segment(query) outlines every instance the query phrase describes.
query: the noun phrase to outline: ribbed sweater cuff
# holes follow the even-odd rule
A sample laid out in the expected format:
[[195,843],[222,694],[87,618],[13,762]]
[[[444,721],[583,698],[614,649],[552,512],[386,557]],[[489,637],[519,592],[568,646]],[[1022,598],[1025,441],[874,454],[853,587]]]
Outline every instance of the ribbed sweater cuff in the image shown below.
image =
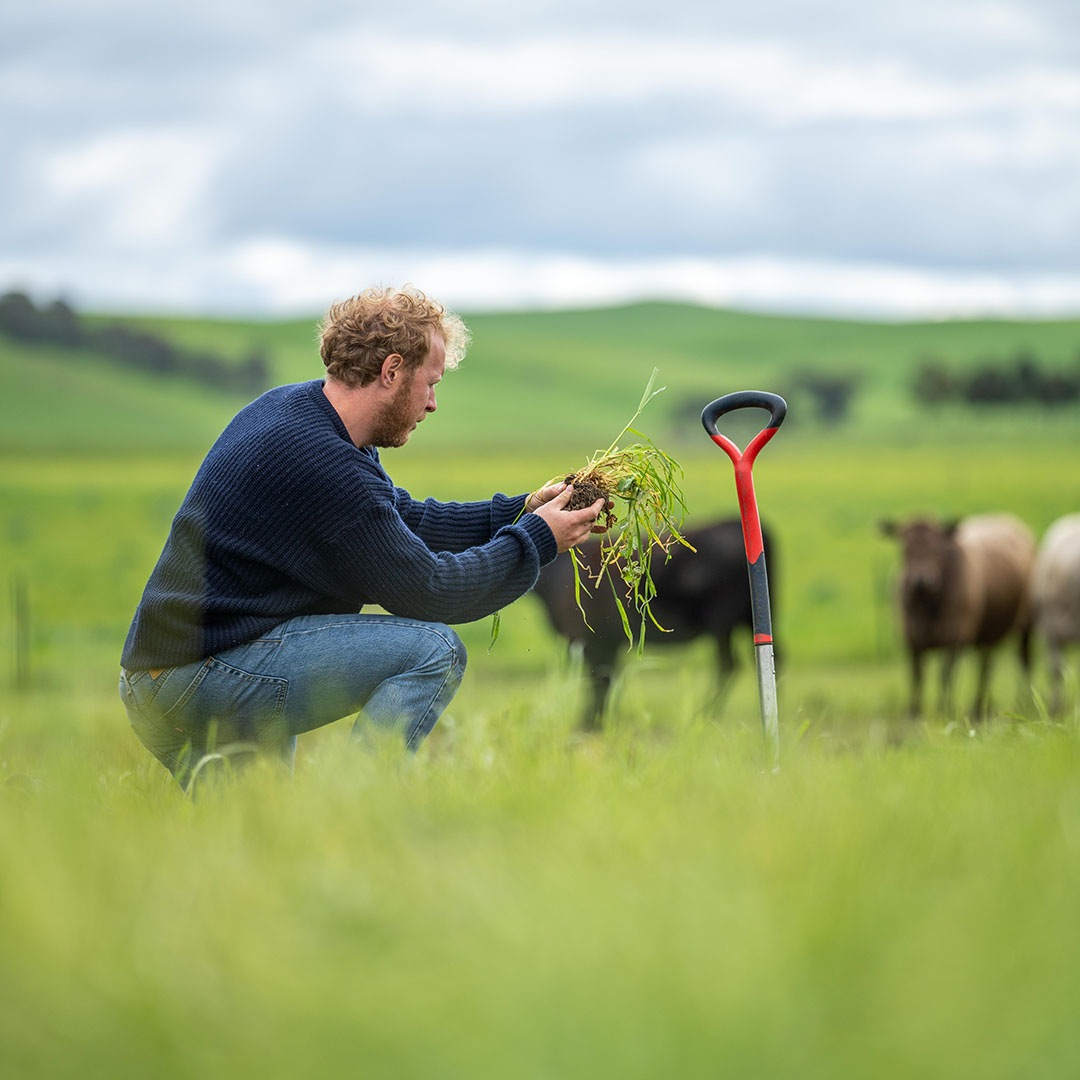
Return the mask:
[[546,565],[554,560],[558,554],[557,542],[552,531],[545,521],[534,513],[526,513],[518,520],[517,525],[525,530],[536,547],[541,567]]

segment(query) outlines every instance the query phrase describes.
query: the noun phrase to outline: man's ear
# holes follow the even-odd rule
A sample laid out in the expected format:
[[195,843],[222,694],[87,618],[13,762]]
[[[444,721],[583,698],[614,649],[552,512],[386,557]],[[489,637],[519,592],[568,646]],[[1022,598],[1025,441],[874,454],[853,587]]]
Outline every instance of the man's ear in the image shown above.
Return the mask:
[[395,385],[402,377],[404,369],[404,360],[400,354],[392,353],[385,358],[382,365],[380,376],[380,382],[383,387],[389,388]]

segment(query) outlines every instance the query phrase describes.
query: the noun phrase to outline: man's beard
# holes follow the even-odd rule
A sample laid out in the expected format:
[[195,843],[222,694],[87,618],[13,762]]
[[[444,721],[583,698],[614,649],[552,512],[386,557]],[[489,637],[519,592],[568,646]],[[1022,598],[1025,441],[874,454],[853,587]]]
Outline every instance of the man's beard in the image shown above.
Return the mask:
[[408,391],[415,373],[399,386],[396,394],[387,405],[375,422],[371,444],[376,447],[388,448],[399,447],[407,443],[417,419],[411,410]]

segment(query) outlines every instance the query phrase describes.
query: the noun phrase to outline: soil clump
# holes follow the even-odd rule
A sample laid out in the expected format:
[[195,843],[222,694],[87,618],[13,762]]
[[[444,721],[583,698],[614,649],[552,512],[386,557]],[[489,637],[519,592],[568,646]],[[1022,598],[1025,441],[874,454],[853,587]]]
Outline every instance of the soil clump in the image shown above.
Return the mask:
[[614,519],[610,506],[613,486],[602,473],[593,472],[576,475],[565,476],[565,483],[573,485],[573,491],[569,501],[564,509],[569,512],[591,506],[600,498],[605,499],[605,506],[601,513],[600,517],[605,519],[606,526],[610,526]]

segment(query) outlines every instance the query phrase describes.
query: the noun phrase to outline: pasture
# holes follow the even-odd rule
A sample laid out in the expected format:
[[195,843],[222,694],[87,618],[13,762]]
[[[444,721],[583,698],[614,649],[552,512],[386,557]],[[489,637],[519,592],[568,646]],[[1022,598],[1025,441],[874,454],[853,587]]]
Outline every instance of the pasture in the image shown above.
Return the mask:
[[[119,649],[136,601],[200,456],[239,402],[43,352],[0,348],[0,567],[29,597],[29,686],[17,687],[12,607],[0,622],[0,1069],[17,1076],[391,1075],[396,1076],[1065,1076],[1080,1063],[1080,935],[1074,914],[1080,878],[1080,708],[1074,674],[1058,721],[1021,690],[1014,655],[998,656],[991,721],[973,730],[961,713],[907,722],[905,673],[889,599],[899,554],[875,529],[882,516],[1010,509],[1037,531],[1080,504],[1076,412],[922,417],[903,394],[904,374],[924,347],[965,357],[1028,345],[1063,363],[1080,347],[1080,324],[882,326],[773,319],[646,305],[630,311],[471,318],[475,351],[440,393],[440,411],[407,448],[383,455],[391,474],[418,497],[473,498],[534,487],[605,445],[631,411],[654,363],[670,388],[641,425],[681,459],[692,522],[737,512],[729,462],[685,416],[681,399],[771,383],[809,355],[859,373],[863,385],[848,424],[832,429],[798,418],[765,449],[754,472],[762,515],[777,535],[782,771],[764,773],[749,640],[738,642],[743,668],[720,718],[708,711],[712,659],[698,644],[629,658],[601,737],[578,737],[579,674],[529,596],[506,610],[492,651],[487,621],[461,628],[471,656],[462,691],[417,758],[349,745],[347,722],[302,738],[293,779],[260,765],[199,802],[185,801],[129,732],[115,690]],[[311,326],[156,322],[192,343],[266,341],[281,381],[317,376]],[[971,663],[961,668],[958,701],[970,698]],[[1036,649],[1036,689],[1045,687],[1042,650]]]

